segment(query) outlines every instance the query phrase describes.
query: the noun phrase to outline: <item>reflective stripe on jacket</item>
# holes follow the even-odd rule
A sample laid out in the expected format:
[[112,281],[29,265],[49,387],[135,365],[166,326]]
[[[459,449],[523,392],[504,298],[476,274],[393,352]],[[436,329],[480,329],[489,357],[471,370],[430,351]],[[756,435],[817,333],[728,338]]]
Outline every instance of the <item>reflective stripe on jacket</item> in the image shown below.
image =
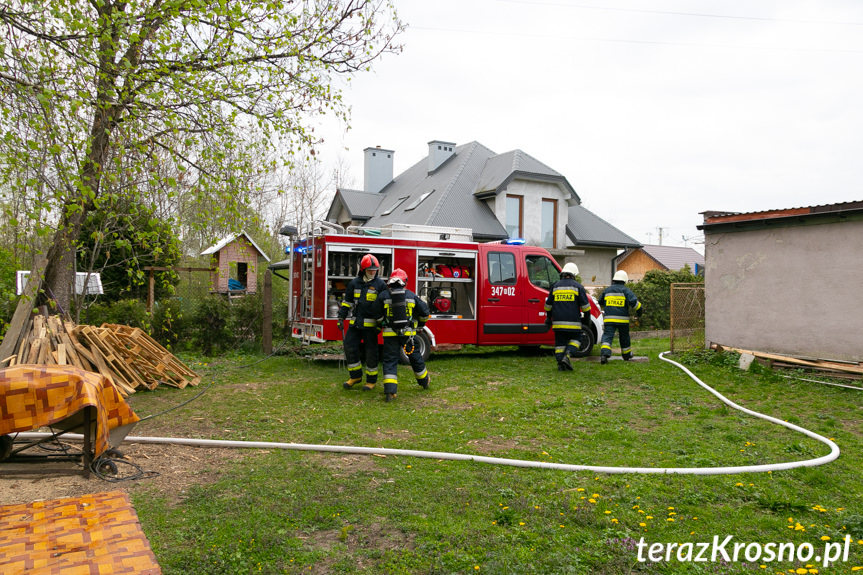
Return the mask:
[[584,313],[590,311],[590,303],[584,287],[574,279],[564,278],[553,284],[545,303],[545,310],[552,319],[552,329],[576,330],[581,328],[581,318]]
[[377,275],[370,282],[365,282],[363,276],[358,276],[350,281],[345,292],[345,296],[339,309],[338,317],[343,320],[350,316],[350,323],[356,327],[371,328],[377,328],[383,314],[383,309],[380,294],[386,291],[386,285]]
[[641,303],[630,289],[624,285],[620,284],[613,284],[605,289],[599,298],[599,302],[604,311],[604,322],[609,323],[624,323],[628,324],[630,320],[630,309],[634,312],[641,308]]
[[[428,305],[413,292],[411,290],[405,289],[406,314],[409,321],[408,326],[402,333],[402,335],[409,336],[416,335],[416,328],[425,324],[429,318],[429,310]],[[383,337],[399,335],[390,324],[393,318],[393,313],[392,298],[388,289],[381,296],[384,311],[383,316]]]

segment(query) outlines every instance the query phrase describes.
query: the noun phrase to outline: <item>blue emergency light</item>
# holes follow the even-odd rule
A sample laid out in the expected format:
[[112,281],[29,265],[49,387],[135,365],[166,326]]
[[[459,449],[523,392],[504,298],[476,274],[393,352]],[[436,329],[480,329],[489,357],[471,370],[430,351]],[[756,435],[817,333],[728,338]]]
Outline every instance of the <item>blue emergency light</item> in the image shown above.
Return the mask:
[[504,244],[511,245],[524,245],[525,243],[525,239],[523,238],[511,238],[503,241]]

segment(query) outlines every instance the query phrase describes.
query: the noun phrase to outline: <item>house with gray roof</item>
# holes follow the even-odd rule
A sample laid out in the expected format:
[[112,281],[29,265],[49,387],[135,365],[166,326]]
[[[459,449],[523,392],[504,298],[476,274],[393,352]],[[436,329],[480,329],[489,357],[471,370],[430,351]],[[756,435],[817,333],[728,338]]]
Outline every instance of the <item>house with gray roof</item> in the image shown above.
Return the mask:
[[651,245],[644,245],[638,248],[629,249],[619,255],[615,259],[616,269],[626,271],[630,281],[640,281],[646,272],[655,269],[671,271],[678,271],[687,266],[694,273],[703,272],[705,264],[704,256],[692,248],[675,246]]
[[543,246],[562,264],[572,260],[578,265],[585,284],[610,284],[613,268],[612,260],[621,249],[640,247],[640,243],[581,206],[581,199],[563,175],[521,150],[498,154],[476,141],[458,146],[450,142],[436,140],[429,142],[429,155],[393,178],[393,151],[378,147],[364,149],[364,190],[338,189],[328,211],[327,220],[345,226],[360,226],[378,228],[392,224],[410,224],[471,229],[474,241],[482,242],[503,240],[509,238],[524,238],[528,244]]

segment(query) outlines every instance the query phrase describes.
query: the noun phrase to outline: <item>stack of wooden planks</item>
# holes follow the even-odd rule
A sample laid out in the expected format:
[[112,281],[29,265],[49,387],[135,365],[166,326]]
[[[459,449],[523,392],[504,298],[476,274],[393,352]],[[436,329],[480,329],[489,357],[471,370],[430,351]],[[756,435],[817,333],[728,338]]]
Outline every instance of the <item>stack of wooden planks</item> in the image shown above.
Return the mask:
[[775,367],[805,369],[818,371],[833,377],[852,379],[858,379],[863,378],[863,364],[854,362],[809,358],[803,358],[742,349],[714,344],[710,347],[716,351],[728,350],[743,354],[748,354],[767,361]]
[[142,330],[121,325],[104,324],[100,327],[76,324],[59,316],[34,315],[28,332],[22,333],[15,355],[2,359],[4,365],[26,364],[73,365],[85,370],[100,373],[112,382],[122,396],[126,397],[139,389],[153,389],[161,384],[182,388],[197,385],[201,378]]

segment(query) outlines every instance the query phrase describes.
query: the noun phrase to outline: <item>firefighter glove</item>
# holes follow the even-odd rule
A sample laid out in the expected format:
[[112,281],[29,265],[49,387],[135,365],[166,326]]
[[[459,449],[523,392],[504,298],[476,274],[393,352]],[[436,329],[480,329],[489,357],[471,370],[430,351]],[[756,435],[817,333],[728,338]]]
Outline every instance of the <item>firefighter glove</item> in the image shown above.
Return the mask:
[[582,323],[584,327],[586,327],[590,325],[591,319],[591,314],[588,312],[583,315],[582,319]]
[[545,323],[547,326],[551,326],[552,324],[552,319],[551,315],[546,314]]
[[339,331],[343,331],[343,319],[341,318],[340,317],[337,321],[337,326],[339,330]]
[[641,318],[643,311],[643,307],[642,307],[637,310],[636,315],[639,318]]

